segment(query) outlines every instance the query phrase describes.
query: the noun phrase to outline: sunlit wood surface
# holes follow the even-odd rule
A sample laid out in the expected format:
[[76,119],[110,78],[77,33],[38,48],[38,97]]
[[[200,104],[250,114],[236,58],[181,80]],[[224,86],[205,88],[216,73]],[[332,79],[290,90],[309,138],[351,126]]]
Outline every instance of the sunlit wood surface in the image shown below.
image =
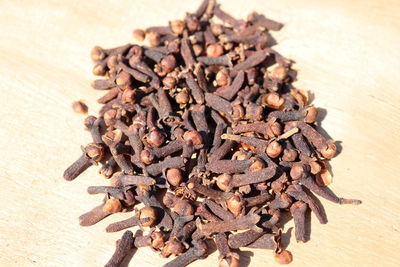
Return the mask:
[[[200,1],[115,0],[111,1],[20,1],[2,0],[0,4],[0,201],[0,266],[102,266],[113,253],[115,241],[122,233],[108,234],[103,230],[109,223],[131,215],[125,214],[111,216],[95,226],[84,228],[79,226],[77,217],[101,202],[101,196],[86,194],[86,186],[107,184],[98,174],[96,168],[91,168],[72,183],[62,180],[63,169],[80,155],[80,145],[90,141],[90,135],[83,130],[83,116],[72,113],[71,104],[74,100],[84,99],[89,106],[91,114],[95,114],[99,107],[95,100],[102,94],[89,88],[92,78],[89,51],[95,45],[109,47],[132,42],[131,33],[132,28],[166,24],[169,20],[184,16],[185,11],[194,10]],[[297,244],[292,236],[289,249],[294,255],[293,266],[398,266],[400,232],[400,179],[398,173],[400,165],[400,92],[400,6],[399,1],[346,0],[317,0],[288,1],[257,0],[251,1],[222,1],[223,8],[238,18],[245,18],[253,9],[283,23],[285,27],[274,35],[278,42],[276,49],[296,62],[294,68],[298,70],[297,87],[313,91],[315,98],[314,103],[327,111],[322,125],[332,138],[341,141],[342,153],[331,161],[335,177],[332,189],[341,196],[363,199],[362,206],[339,206],[323,201],[329,220],[328,225],[320,225],[313,216],[311,239],[307,244]],[[241,252],[242,266],[275,266],[271,251],[247,250]],[[159,266],[167,261],[145,248],[138,250],[128,266]],[[218,253],[214,253],[205,260],[196,262],[191,266],[216,266]],[[286,225],[285,232],[292,226],[292,222]]]

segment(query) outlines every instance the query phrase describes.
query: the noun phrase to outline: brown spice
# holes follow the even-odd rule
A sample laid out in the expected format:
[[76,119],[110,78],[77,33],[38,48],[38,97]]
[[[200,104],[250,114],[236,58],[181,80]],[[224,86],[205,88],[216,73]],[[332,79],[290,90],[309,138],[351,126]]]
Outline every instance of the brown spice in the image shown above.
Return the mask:
[[[150,27],[145,30],[135,29],[132,34],[135,40],[140,42],[146,39],[151,47],[129,44],[109,49],[94,47],[90,54],[94,64],[93,73],[102,77],[91,84],[94,89],[107,91],[97,101],[103,105],[98,117],[90,116],[84,120],[85,129],[91,134],[93,142],[82,148],[83,153],[64,173],[65,180],[73,180],[89,167],[100,163],[100,173],[110,180],[110,186],[89,186],[88,194],[105,194],[105,202],[79,217],[80,224],[84,226],[93,225],[112,213],[136,211],[130,218],[112,223],[105,229],[109,233],[132,227],[151,227],[148,235],[126,232],[117,243],[116,251],[107,266],[118,266],[133,247],[150,247],[164,257],[178,256],[165,266],[184,266],[205,256],[208,249],[204,239],[214,238],[220,254],[220,266],[239,266],[239,256],[230,249],[242,247],[270,249],[275,251],[275,260],[284,265],[292,261],[292,255],[281,247],[281,229],[285,211],[290,211],[294,219],[297,242],[308,241],[305,229],[307,206],[323,224],[327,222],[326,214],[314,194],[339,204],[361,204],[359,200],[340,198],[326,187],[332,180],[327,161],[336,155],[337,149],[334,141],[324,137],[317,129],[318,109],[309,104],[310,99],[306,91],[294,88],[294,71],[291,67],[292,62],[271,48],[270,30],[279,30],[283,25],[254,12],[245,20],[235,18],[227,13],[213,0],[203,0],[195,12],[187,13],[184,18],[170,21],[168,25]],[[80,113],[88,111],[79,102],[73,108]],[[139,210],[134,206],[139,202],[145,206]]]

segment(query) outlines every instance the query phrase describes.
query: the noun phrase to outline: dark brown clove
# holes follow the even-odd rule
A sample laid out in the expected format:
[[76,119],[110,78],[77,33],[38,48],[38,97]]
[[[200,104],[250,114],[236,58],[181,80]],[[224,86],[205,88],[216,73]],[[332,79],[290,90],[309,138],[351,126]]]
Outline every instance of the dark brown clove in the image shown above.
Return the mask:
[[226,155],[229,153],[234,146],[235,143],[233,141],[229,140],[225,140],[225,142],[221,145],[218,148],[214,149],[213,153],[208,155],[208,161],[210,162],[222,159]]
[[286,193],[291,196],[297,200],[307,203],[310,208],[314,213],[321,224],[325,224],[327,223],[327,219],[323,211],[321,206],[312,198],[305,192],[303,190],[300,185],[296,184],[293,184],[287,187]]
[[234,218],[233,214],[228,211],[218,204],[213,201],[206,199],[204,202],[211,211],[214,214],[218,217],[225,221],[228,221],[234,219]]
[[196,183],[190,183],[187,185],[189,189],[194,190],[194,191],[203,195],[206,197],[211,199],[217,202],[220,202],[225,200],[229,198],[232,194],[233,193],[227,193],[212,189],[204,185]]
[[[120,221],[113,223],[106,227],[106,232],[115,232],[119,231],[132,227],[136,226],[141,225],[141,220],[135,216],[132,217],[125,220]],[[144,220],[143,222],[145,222]]]
[[228,100],[232,100],[241,88],[244,82],[244,77],[245,79],[244,73],[243,71],[239,71],[232,83],[228,88],[227,86],[227,90],[220,92],[217,89],[216,94]]
[[192,242],[195,244],[193,244],[194,246],[187,250],[187,251],[170,262],[164,265],[164,267],[178,267],[185,266],[196,260],[201,258],[205,256],[207,252],[207,246],[205,242],[201,240],[197,240],[196,242]]
[[303,185],[313,192],[322,197],[330,201],[341,205],[344,204],[348,204],[359,205],[362,203],[361,200],[340,198],[335,195],[329,188],[325,187],[320,187],[311,176],[307,175],[307,176],[300,179],[301,184]]
[[236,65],[232,68],[231,73],[230,72],[231,77],[235,77],[241,70],[244,71],[259,64],[264,61],[269,54],[270,54],[269,50],[265,50],[267,49],[263,50],[258,50],[260,51],[255,52],[244,61]]
[[122,262],[128,254],[134,247],[134,242],[133,233],[130,231],[126,231],[121,238],[116,243],[116,249],[113,255],[110,260],[109,260],[105,266],[105,267],[109,267],[120,266]]
[[86,213],[81,215],[79,218],[79,224],[82,226],[90,226],[95,224],[111,214],[113,214],[111,212],[107,212],[103,211],[103,208],[104,204],[100,204],[102,205],[97,206],[90,211]]
[[336,152],[336,147],[333,140],[328,140],[319,133],[313,128],[309,125],[307,123],[298,121],[297,123],[296,121],[296,125],[301,131],[301,132],[313,146],[315,146],[317,150],[321,153],[323,157],[329,159],[335,156]]
[[232,67],[232,60],[231,56],[227,54],[228,55],[217,56],[219,57],[213,57],[203,56],[197,57],[197,61],[198,61],[208,66],[213,65],[218,65]]
[[148,173],[152,176],[155,176],[160,174],[165,170],[172,168],[181,168],[185,166],[185,159],[181,157],[170,157],[172,158],[167,158],[164,160],[158,163],[153,164],[147,167],[146,169]]
[[138,201],[142,203],[148,207],[154,207],[158,209],[156,210],[162,214],[158,214],[160,219],[158,224],[157,227],[166,231],[170,231],[171,230],[173,226],[173,222],[171,216],[165,211],[165,207],[153,196],[147,197],[149,196],[139,196],[135,197]]
[[272,250],[276,250],[278,244],[276,243],[274,234],[265,234],[252,243],[246,246],[249,248],[267,249]]
[[250,146],[263,150],[265,150],[267,147],[269,143],[267,140],[263,140],[259,138],[253,137],[242,136],[238,135],[228,134],[224,134],[220,137],[223,139],[228,139],[236,142],[243,143]]
[[262,193],[262,194],[252,197],[244,198],[244,200],[246,203],[246,207],[251,207],[257,205],[263,204],[273,199],[273,197],[271,194],[267,193]]
[[232,114],[232,108],[230,102],[214,94],[209,93],[205,93],[205,97],[206,105],[217,111],[221,113],[225,116],[230,116],[228,115]]
[[255,230],[251,229],[250,230],[232,235],[229,236],[228,240],[228,244],[230,248],[237,249],[241,247],[244,247],[252,243],[264,235],[264,232],[260,229]]
[[268,30],[277,31],[279,31],[283,26],[284,25],[280,23],[269,19],[262,15],[255,12],[254,12],[250,14],[247,19],[254,25],[258,27],[262,27]]
[[192,73],[191,72],[187,72],[184,74],[183,75],[194,99],[198,104],[203,104],[205,100],[204,98],[204,94],[202,90],[199,86],[197,82],[196,82]]
[[98,79],[94,81],[93,81],[91,85],[92,87],[93,88],[97,90],[108,90],[112,88],[118,88],[115,86],[117,86],[114,81],[110,81],[109,79]]
[[196,64],[196,62],[193,56],[193,52],[189,41],[187,38],[185,38],[181,40],[181,48],[180,52],[183,59],[185,63],[186,67],[190,68]]
[[133,185],[154,185],[156,182],[153,178],[145,176],[137,175],[122,175],[120,178],[122,183],[124,186]]
[[295,233],[296,241],[299,242],[306,242],[307,240],[306,232],[305,227],[306,214],[307,208],[307,204],[301,201],[297,201],[290,207],[290,211],[293,217],[295,226]]
[[195,214],[196,216],[200,216],[203,220],[206,220],[211,222],[215,222],[220,220],[219,218],[210,212],[207,208],[205,204],[200,204],[197,208]]
[[69,167],[65,170],[63,175],[64,179],[68,180],[69,181],[73,180],[89,167],[98,162],[104,157],[104,148],[100,145],[95,143],[91,143],[86,146],[87,147],[82,148],[83,153],[81,157],[77,160]]
[[206,169],[212,172],[217,173],[229,173],[227,174],[240,173],[246,171],[250,166],[253,162],[252,160],[216,160],[211,162],[210,162],[205,165]]
[[214,240],[216,244],[216,246],[220,254],[219,257],[220,264],[218,265],[221,267],[225,266],[230,267],[238,267],[239,265],[239,254],[232,252],[228,244],[228,241],[226,236],[225,233],[219,233],[214,236]]
[[262,182],[266,181],[270,179],[275,175],[276,171],[275,167],[269,167],[263,169],[259,171],[254,172],[245,174],[236,174],[232,176],[232,180],[229,184],[230,187],[238,187],[249,184],[253,184]]
[[228,221],[213,222],[209,222],[205,224],[202,224],[199,220],[195,221],[197,222],[197,227],[202,231],[204,235],[208,236],[213,233],[221,233],[225,232],[241,230],[246,230],[255,227],[256,223],[258,223],[260,216],[254,213],[254,211],[250,211],[247,215]]

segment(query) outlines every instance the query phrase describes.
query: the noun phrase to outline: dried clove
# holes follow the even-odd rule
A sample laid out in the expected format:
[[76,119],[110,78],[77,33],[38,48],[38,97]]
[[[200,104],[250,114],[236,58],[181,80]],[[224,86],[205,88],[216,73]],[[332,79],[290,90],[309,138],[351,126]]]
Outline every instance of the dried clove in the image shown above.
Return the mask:
[[246,230],[256,226],[255,225],[259,222],[260,216],[254,213],[254,211],[250,211],[247,215],[228,221],[213,222],[209,222],[205,224],[203,224],[199,221],[197,221],[197,226],[202,232],[205,236],[207,236],[213,233],[220,233],[241,230]]
[[[200,6],[180,19],[175,19],[164,25],[132,30],[133,38],[140,42],[146,41],[148,46],[129,44],[109,49],[94,47],[90,54],[93,64],[92,73],[101,77],[90,85],[96,90],[107,90],[96,102],[102,104],[98,117],[88,116],[83,122],[93,141],[82,148],[83,152],[79,159],[66,169],[63,176],[67,180],[73,180],[91,166],[100,163],[100,174],[111,180],[109,186],[90,186],[87,190],[89,194],[104,194],[103,203],[78,218],[82,226],[92,225],[114,213],[134,211],[130,218],[112,223],[106,227],[106,232],[113,232],[132,227],[141,228],[134,236],[128,230],[118,242],[114,255],[106,266],[118,266],[133,247],[149,247],[164,257],[178,256],[165,266],[185,266],[195,260],[205,257],[208,251],[205,240],[214,238],[219,252],[220,266],[239,267],[239,255],[230,250],[242,247],[272,249],[276,263],[287,264],[292,261],[292,254],[281,247],[281,228],[286,221],[284,214],[289,211],[294,219],[297,242],[305,242],[308,238],[305,232],[305,217],[308,206],[322,224],[327,222],[325,211],[316,196],[325,198],[337,204],[361,204],[359,200],[340,198],[327,187],[333,180],[327,162],[336,155],[337,149],[334,141],[324,137],[317,126],[318,109],[310,104],[308,93],[294,87],[295,73],[291,66],[293,62],[271,48],[273,44],[269,31],[279,30],[283,25],[253,11],[246,19],[237,19],[222,10],[215,0],[202,0]],[[75,111],[86,112],[85,107],[75,103]],[[146,236],[141,231],[146,227],[151,228]],[[140,210],[135,204],[144,205]]]
[[295,233],[296,241],[299,242],[306,242],[307,240],[305,225],[306,214],[307,208],[307,204],[301,201],[297,201],[290,207],[290,211],[293,217],[295,226]]
[[228,241],[226,236],[225,233],[219,233],[215,235],[214,239],[218,250],[220,254],[219,257],[220,265],[218,266],[223,266],[234,267],[239,266],[239,258],[240,260],[239,254],[232,252],[229,245],[228,246]]
[[195,244],[193,244],[194,246],[189,249],[183,254],[175,258],[175,259],[168,263],[163,266],[165,267],[178,267],[185,266],[196,260],[201,258],[205,256],[207,252],[207,246],[205,242],[201,240],[196,240],[196,242],[192,242]]
[[106,265],[105,266],[105,267],[109,267],[120,266],[123,260],[134,247],[134,242],[133,233],[130,231],[126,231],[121,238],[116,243],[116,249],[113,255]]

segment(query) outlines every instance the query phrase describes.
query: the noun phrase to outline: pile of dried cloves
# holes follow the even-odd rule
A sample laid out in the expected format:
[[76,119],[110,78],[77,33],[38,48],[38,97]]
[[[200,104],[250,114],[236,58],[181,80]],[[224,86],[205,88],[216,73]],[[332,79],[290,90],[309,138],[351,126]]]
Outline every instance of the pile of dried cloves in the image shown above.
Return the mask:
[[135,235],[128,229],[117,243],[115,253],[105,266],[119,266],[127,254],[135,248],[149,246],[163,257],[177,256],[165,266],[184,266],[207,255],[210,242],[214,242],[219,252],[220,266],[239,266],[239,254],[234,251],[242,247],[268,249],[273,250],[277,263],[286,264],[292,262],[292,254],[281,247],[282,216],[289,213],[294,219],[296,241],[305,243],[309,238],[306,229],[306,214],[310,209],[322,224],[327,222],[323,209],[314,194],[339,204],[361,204],[359,200],[339,198],[326,187],[332,181],[327,163],[336,153],[335,143],[322,135],[315,129],[318,108],[309,105],[307,93],[293,87],[294,72],[291,68],[291,62],[270,47],[273,42],[269,32],[279,30],[283,25],[256,13],[250,14],[246,20],[238,20],[226,13],[212,0],[204,0],[194,13],[188,13],[183,20],[170,21],[169,25],[133,31],[134,38],[139,41],[146,41],[149,46],[130,44],[110,49],[94,47],[91,54],[94,63],[93,74],[105,77],[93,82],[92,87],[97,90],[105,90],[106,94],[97,101],[103,105],[98,117],[90,116],[85,119],[85,126],[92,136],[93,142],[83,147],[83,155],[64,172],[64,179],[73,180],[91,165],[101,164],[100,174],[110,179],[110,186],[92,186],[88,188],[88,194],[105,194],[104,202],[79,218],[81,226],[93,225],[113,213],[132,212],[131,218],[113,223],[106,228],[106,232],[115,232],[137,226],[140,230]]

